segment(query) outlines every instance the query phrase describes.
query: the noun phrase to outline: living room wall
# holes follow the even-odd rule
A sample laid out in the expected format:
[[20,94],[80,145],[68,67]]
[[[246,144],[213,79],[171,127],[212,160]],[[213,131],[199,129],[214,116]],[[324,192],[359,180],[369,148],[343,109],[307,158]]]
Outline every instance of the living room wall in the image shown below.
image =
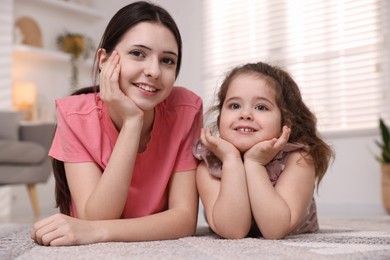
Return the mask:
[[[373,141],[379,138],[377,130],[373,129],[360,132],[323,134],[329,143],[334,147],[336,154],[336,159],[326,175],[316,197],[318,210],[323,215],[377,215],[384,214],[381,202],[380,164],[372,156],[378,151]],[[202,12],[201,1],[160,0],[156,2],[168,9],[176,20],[182,34],[184,46],[184,55],[181,73],[176,84],[185,86],[202,96],[202,76],[203,72],[202,61]],[[114,13],[130,1],[117,0],[115,1],[95,1],[95,6],[104,16],[99,23],[99,27],[95,29],[97,38],[99,37],[105,25]],[[12,191],[12,215],[31,214],[31,209],[26,192],[24,187],[14,187]],[[43,213],[55,212],[54,205],[54,182],[52,177],[47,184],[37,186]],[[55,16],[46,18],[56,20]]]
[[12,53],[12,29],[13,19],[12,15],[13,9],[12,0],[3,0],[0,4],[0,16],[2,21],[0,24],[0,32],[2,32],[0,39],[1,54],[0,57],[0,110],[8,110],[11,106],[11,101],[9,98],[11,95],[11,91],[10,87],[12,83],[11,75]]

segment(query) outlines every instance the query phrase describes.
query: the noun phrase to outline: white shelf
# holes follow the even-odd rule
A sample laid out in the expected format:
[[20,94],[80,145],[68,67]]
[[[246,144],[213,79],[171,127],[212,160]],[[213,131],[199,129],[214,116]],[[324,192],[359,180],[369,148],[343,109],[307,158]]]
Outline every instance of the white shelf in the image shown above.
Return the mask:
[[[13,55],[15,60],[32,59],[40,61],[66,62],[70,62],[71,58],[71,55],[60,51],[52,50],[25,45],[19,45],[13,45]],[[81,58],[80,59],[79,65],[89,68],[92,68],[94,60],[93,57],[85,60]]]
[[19,59],[33,59],[44,60],[61,61],[66,62],[70,61],[71,57],[69,54],[62,52],[53,50],[49,50],[42,48],[35,47],[26,45],[14,45],[13,48],[13,52],[14,58]]
[[99,19],[103,17],[102,14],[93,9],[93,7],[90,7],[75,3],[61,0],[16,0],[14,1],[19,2],[25,4],[41,5],[46,8],[49,8],[56,9],[59,11],[67,11],[80,14],[84,17],[86,17],[94,19]]

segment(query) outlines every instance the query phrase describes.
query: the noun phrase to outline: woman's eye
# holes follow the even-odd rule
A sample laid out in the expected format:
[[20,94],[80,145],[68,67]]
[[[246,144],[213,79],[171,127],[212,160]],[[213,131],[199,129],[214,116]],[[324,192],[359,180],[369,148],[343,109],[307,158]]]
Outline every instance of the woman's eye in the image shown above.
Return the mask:
[[133,50],[135,51],[131,51],[130,54],[137,57],[144,57],[144,55],[141,51],[137,50]]
[[230,104],[230,108],[233,109],[239,109],[240,107],[240,105],[236,103],[232,103],[234,104]]
[[263,111],[268,109],[266,107],[262,105],[259,105],[255,107],[256,110],[260,110]]
[[173,59],[169,58],[163,58],[162,61],[164,64],[173,65],[175,64],[175,61]]

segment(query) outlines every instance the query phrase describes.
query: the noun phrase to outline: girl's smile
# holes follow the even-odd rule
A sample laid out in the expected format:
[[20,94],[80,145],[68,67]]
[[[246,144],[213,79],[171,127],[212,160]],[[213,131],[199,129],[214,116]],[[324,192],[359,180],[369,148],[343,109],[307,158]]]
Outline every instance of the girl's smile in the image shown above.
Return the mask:
[[256,131],[258,131],[253,128],[245,126],[239,126],[235,128],[236,131],[243,134],[248,134],[256,132]]

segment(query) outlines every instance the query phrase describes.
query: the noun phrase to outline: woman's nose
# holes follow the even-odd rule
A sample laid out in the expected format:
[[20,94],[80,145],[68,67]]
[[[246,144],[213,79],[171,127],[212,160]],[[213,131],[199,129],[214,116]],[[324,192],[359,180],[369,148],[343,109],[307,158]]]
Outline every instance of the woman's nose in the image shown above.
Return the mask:
[[159,64],[158,60],[152,59],[150,59],[145,65],[144,72],[147,77],[151,77],[156,79],[160,76],[160,72],[161,73]]

